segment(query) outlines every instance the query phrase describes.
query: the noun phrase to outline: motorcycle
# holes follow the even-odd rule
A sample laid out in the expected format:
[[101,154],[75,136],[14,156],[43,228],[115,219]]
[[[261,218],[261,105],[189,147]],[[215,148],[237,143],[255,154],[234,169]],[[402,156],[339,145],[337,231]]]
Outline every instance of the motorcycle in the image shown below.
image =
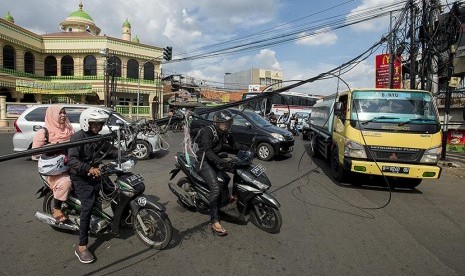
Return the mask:
[[[254,165],[252,162],[254,153],[250,151],[239,151],[237,155],[231,160],[235,165],[233,181],[232,193],[237,196],[234,217],[247,224],[249,216],[251,222],[260,229],[269,233],[279,233],[282,223],[282,218],[279,210],[280,206],[279,202],[271,195],[267,192],[271,186],[271,182],[264,173],[266,169],[262,164]],[[182,170],[186,177],[181,178],[176,184],[169,182],[169,189],[178,197],[179,201],[184,207],[200,211],[208,210],[209,206],[209,187],[196,170],[195,159],[190,157],[188,162],[184,153],[177,153],[176,158],[176,167],[170,172],[171,176],[170,181]],[[228,153],[221,153],[220,157],[226,158]],[[219,207],[223,207],[229,203],[224,203]],[[226,182],[222,178],[221,182]],[[223,183],[225,186],[229,183]]]
[[[147,246],[162,250],[170,243],[172,236],[172,226],[163,206],[143,194],[145,189],[144,178],[139,174],[135,174],[131,172],[136,163],[135,157],[122,157],[119,150],[118,159],[104,164],[100,168],[101,172],[99,192],[96,203],[93,208],[90,226],[90,233],[111,233],[117,235],[121,227],[132,227],[141,241]],[[45,176],[39,174],[43,185],[37,192],[39,198],[43,198],[43,210],[35,212],[35,217],[40,221],[51,226],[54,230],[67,231],[79,231],[80,221],[81,202],[72,191],[62,206],[62,212],[69,218],[63,222],[57,222],[52,214],[54,198],[52,190]],[[120,137],[121,129],[117,129],[118,144],[122,143]]]

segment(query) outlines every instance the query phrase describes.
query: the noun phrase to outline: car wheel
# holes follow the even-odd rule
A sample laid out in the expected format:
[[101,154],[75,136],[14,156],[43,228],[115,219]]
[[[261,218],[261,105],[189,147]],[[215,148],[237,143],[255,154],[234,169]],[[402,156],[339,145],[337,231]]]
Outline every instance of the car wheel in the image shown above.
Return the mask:
[[133,153],[136,158],[140,160],[143,160],[148,159],[152,151],[152,147],[151,146],[147,141],[141,140],[137,140],[136,143]]
[[266,143],[262,143],[258,145],[257,150],[257,155],[260,160],[268,161],[272,159],[274,155],[274,150],[272,146],[270,144]]

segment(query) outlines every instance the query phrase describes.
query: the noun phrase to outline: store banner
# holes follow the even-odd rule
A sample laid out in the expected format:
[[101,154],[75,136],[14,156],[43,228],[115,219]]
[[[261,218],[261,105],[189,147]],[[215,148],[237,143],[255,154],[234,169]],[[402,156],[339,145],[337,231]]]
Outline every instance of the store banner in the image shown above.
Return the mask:
[[447,143],[446,147],[447,151],[452,152],[456,152],[461,153],[465,152],[465,130],[449,130],[447,134]]

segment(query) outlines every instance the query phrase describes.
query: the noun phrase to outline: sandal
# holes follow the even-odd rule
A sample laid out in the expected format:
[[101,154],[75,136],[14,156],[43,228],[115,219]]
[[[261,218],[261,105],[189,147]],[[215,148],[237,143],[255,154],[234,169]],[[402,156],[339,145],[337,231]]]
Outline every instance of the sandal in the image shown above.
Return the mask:
[[59,213],[59,215],[57,215],[53,214],[53,218],[54,218],[56,222],[54,223],[58,224],[66,222],[69,218],[64,214],[63,213],[61,210],[55,212],[55,209],[53,213]]
[[219,236],[224,236],[228,234],[226,229],[224,229],[221,225],[220,228],[216,228],[212,223],[212,227],[211,228],[213,233]]

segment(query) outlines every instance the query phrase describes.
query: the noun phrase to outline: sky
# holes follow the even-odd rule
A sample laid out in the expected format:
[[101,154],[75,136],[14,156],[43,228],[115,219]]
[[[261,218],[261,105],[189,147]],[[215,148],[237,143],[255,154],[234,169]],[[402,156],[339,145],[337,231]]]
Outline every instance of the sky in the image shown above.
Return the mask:
[[[184,60],[163,64],[163,75],[183,74],[207,85],[223,87],[225,73],[243,71],[251,68],[274,69],[283,70],[284,81],[307,79],[343,64],[367,49],[389,31],[389,15],[384,17],[336,29],[334,19],[341,18],[342,23],[347,22],[355,12],[383,6],[390,3],[405,2],[401,0],[262,0],[204,0],[200,1],[184,0],[161,1],[157,0],[83,0],[83,10],[91,16],[97,26],[101,28],[101,34],[121,39],[122,23],[127,19],[131,24],[132,38],[137,35],[141,43],[160,47],[173,46],[173,58],[178,60],[196,54],[200,55],[234,45],[256,41],[269,41],[270,37],[296,32],[297,39],[284,39],[281,43],[220,56],[190,60]],[[37,34],[53,33],[60,32],[59,23],[65,20],[69,14],[79,9],[80,0],[49,0],[45,1],[29,0],[5,0],[0,7],[0,16],[4,17],[9,11],[14,18],[16,24]],[[341,77],[352,87],[373,87],[375,83],[374,54]],[[334,94],[338,86],[344,86],[336,78],[297,87],[293,91],[322,95]],[[387,47],[381,47],[376,54],[384,53]]]

